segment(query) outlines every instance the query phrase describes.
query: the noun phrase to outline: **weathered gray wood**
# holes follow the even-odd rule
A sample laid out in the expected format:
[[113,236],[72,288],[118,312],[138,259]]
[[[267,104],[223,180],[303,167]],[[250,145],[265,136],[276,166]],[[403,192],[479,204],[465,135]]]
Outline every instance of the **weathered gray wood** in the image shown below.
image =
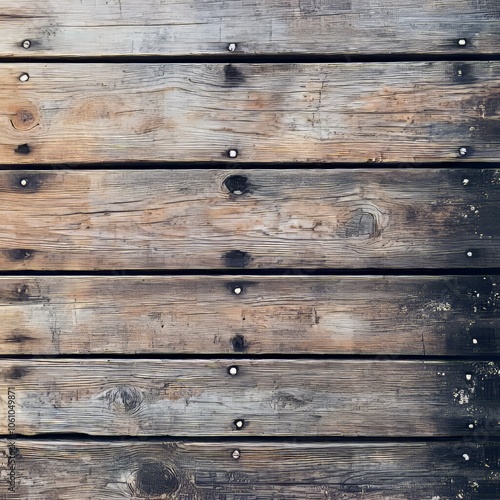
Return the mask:
[[302,273],[294,276],[199,276],[195,277],[115,276],[102,277],[60,276],[0,278],[0,354],[92,354],[106,353],[129,354],[142,353],[225,354],[242,351],[236,338],[242,338],[246,354],[269,353],[294,354],[465,355],[500,353],[499,276],[481,277],[373,277],[317,277]]
[[[307,169],[301,170],[187,170],[0,171],[1,218],[0,235],[0,270],[42,269],[66,270],[178,268],[182,269],[269,268],[297,267],[302,268],[438,268],[497,267],[500,260],[500,229],[498,222],[500,211],[500,171],[495,169],[375,169]],[[226,185],[244,192],[240,195],[230,193]]]
[[[499,422],[500,364],[491,362],[348,360],[250,360],[246,359],[212,360],[94,360],[57,358],[59,359],[0,360],[0,433],[7,434],[9,430],[24,435],[44,433],[78,432],[92,435],[183,436],[314,436],[470,436],[478,431],[498,434]],[[227,369],[237,365],[239,372],[232,376]],[[9,409],[8,397],[16,401]],[[236,423],[241,419],[244,425],[239,429]]]
[[[392,442],[375,444],[364,442],[339,444],[329,443],[283,443],[227,441],[213,443],[168,441],[158,442],[33,441],[20,439],[13,441],[0,440],[0,470],[4,479],[0,483],[0,495],[4,498],[79,500],[111,500],[129,498],[200,500],[231,499],[362,499],[370,500],[405,499],[416,500],[427,499],[454,500],[462,498],[480,500],[499,498],[499,443],[494,441],[478,444],[471,440],[436,443],[419,442],[408,444]],[[13,464],[15,473],[11,484],[7,478]],[[240,454],[240,459],[233,459],[236,449]],[[8,489],[12,483],[14,491]]]
[[[207,2],[164,0],[132,0],[96,1],[68,0],[20,1],[0,0],[2,29],[0,55],[20,57],[53,57],[62,56],[228,54],[229,43],[237,43],[234,54],[315,53],[343,55],[411,53],[456,54],[498,53],[500,49],[500,8],[496,0],[460,0],[433,2],[413,2],[409,0],[302,0],[232,1],[220,0]],[[22,43],[26,38],[32,41],[30,49],[23,48]],[[467,45],[458,44],[461,38],[466,39]]]
[[[500,62],[413,62],[409,63],[331,64],[5,64],[0,65],[0,156],[3,163],[21,163],[161,161],[361,162],[411,162],[486,160],[500,160],[499,110]],[[238,153],[234,160],[227,155],[233,149]],[[29,74],[29,81],[19,81],[24,73]]]

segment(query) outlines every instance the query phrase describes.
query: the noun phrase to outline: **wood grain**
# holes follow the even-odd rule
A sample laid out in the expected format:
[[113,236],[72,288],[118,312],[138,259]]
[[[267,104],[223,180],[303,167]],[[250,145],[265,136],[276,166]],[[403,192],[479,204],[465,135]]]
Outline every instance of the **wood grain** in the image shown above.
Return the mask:
[[[316,499],[417,500],[426,499],[455,500],[459,498],[482,500],[498,498],[499,484],[498,441],[477,444],[473,441],[449,441],[442,443],[417,442],[408,444],[394,442],[380,443],[313,443],[224,441],[220,442],[164,441],[135,442],[53,441],[20,439],[15,441],[0,441],[0,471],[5,478],[14,464],[14,493],[8,490],[10,483],[4,479],[0,484],[0,494],[5,498],[77,500],[157,499],[210,500],[226,498],[263,499]],[[236,449],[240,452],[239,460],[231,457]]]
[[[207,2],[164,0],[130,0],[96,1],[68,0],[20,1],[1,0],[0,5],[2,28],[0,51],[2,57],[36,57],[124,55],[271,54],[328,54],[341,55],[406,53],[419,54],[492,54],[500,52],[500,9],[497,0],[424,1],[420,2],[385,0],[290,0],[244,1],[218,0]],[[30,49],[23,49],[22,42],[28,38],[32,43]],[[232,53],[227,50],[230,43],[237,43],[236,50]],[[468,40],[464,47],[458,43],[461,38]]]
[[[267,360],[231,359],[219,360],[133,359],[127,360],[43,358],[18,360],[3,359],[0,364],[0,432],[5,435],[10,430],[8,396],[15,398],[15,432],[24,435],[47,433],[82,433],[91,435],[168,436],[421,436],[473,436],[477,431],[499,434],[500,364],[494,362],[347,360]],[[232,376],[227,369],[237,365],[239,372]],[[236,424],[243,420],[242,429]]]
[[157,354],[300,354],[459,355],[500,354],[499,276],[477,277],[453,276],[441,277],[309,276],[305,274],[298,276],[208,276],[186,277],[132,276],[87,277],[83,276],[0,277],[0,354],[19,355],[99,354],[103,353],[126,354],[148,353]]
[[[0,172],[1,219],[0,236],[0,270],[186,269],[267,268],[481,268],[498,266],[500,251],[498,218],[500,213],[500,170],[467,169],[329,169],[277,170],[79,170],[39,171],[5,170]],[[232,194],[227,186],[234,190],[243,194]]]
[[[297,162],[395,162],[412,163],[442,161],[498,161],[500,157],[500,62],[408,62],[404,63],[310,64],[91,64],[29,63],[0,65],[0,154],[2,163],[23,164],[177,161]],[[24,73],[30,74],[26,83],[19,80]],[[234,159],[227,155],[231,149],[238,153]]]

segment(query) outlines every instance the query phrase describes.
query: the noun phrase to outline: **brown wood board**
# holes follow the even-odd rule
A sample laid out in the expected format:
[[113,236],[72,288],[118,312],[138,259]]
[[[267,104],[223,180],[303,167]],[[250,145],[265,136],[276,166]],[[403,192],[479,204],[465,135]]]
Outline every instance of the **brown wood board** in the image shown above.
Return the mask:
[[50,63],[0,64],[0,157],[3,164],[40,164],[67,163],[199,161],[264,162],[358,162],[376,164],[387,162],[415,165],[422,162],[461,161],[498,161],[500,157],[499,120],[500,62],[433,62],[318,64],[129,64],[64,64]]
[[1,217],[0,238],[0,270],[197,269],[258,268],[482,268],[498,266],[500,252],[498,216],[500,212],[499,169],[396,169],[198,170],[72,170],[38,171],[6,170],[0,172]]
[[[19,1],[1,0],[0,4],[2,35],[0,42],[0,57],[84,57],[144,55],[161,56],[251,54],[281,55],[288,54],[330,54],[347,57],[362,54],[418,54],[423,55],[460,54],[465,56],[473,54],[494,54],[500,52],[500,8],[496,0],[421,1],[401,0],[339,0],[335,1],[317,0],[232,1],[222,0],[207,2],[163,0],[121,0],[107,1],[69,0]],[[23,44],[27,39],[31,42],[27,49]],[[230,43],[236,45],[230,53]]]
[[435,443],[420,441],[412,443],[369,443],[365,442],[347,443],[246,442],[236,441],[206,442],[178,441],[76,441],[15,439],[0,441],[0,470],[6,479],[0,482],[0,494],[4,498],[79,500],[157,499],[210,500],[225,498],[268,499],[317,499],[416,500],[427,499],[454,500],[458,499],[481,500],[498,498],[499,482],[498,442],[490,440],[486,443],[463,440]]
[[[151,359],[42,359],[4,360],[0,364],[0,433],[6,435],[10,430],[23,435],[54,433],[76,433],[110,436],[369,436],[375,437],[474,436],[476,432],[499,433],[500,363],[477,361],[322,360],[245,359],[203,360]],[[230,366],[238,366],[237,375],[230,374]]]
[[447,276],[443,277],[419,276],[312,276],[305,273],[285,276],[202,276],[183,277],[163,276],[49,276],[0,278],[0,355],[123,354],[183,354],[194,355],[237,354],[288,354],[414,355],[433,356],[498,354],[500,350],[499,276]]

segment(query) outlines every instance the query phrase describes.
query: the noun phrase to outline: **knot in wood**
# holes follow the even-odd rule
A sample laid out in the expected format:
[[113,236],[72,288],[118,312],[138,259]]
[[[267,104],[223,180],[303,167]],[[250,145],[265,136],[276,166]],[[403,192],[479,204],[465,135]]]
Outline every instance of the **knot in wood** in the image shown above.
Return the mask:
[[234,175],[225,179],[224,184],[228,191],[233,194],[238,195],[243,194],[248,191],[248,181],[247,177],[239,175]]
[[115,411],[120,412],[133,413],[137,411],[142,404],[143,398],[141,391],[134,387],[126,385],[122,385],[109,390],[105,393],[104,398],[108,403],[109,408]]
[[146,462],[141,464],[137,472],[135,479],[131,485],[136,494],[142,497],[168,498],[176,492],[179,488],[180,483],[174,470],[160,462]]

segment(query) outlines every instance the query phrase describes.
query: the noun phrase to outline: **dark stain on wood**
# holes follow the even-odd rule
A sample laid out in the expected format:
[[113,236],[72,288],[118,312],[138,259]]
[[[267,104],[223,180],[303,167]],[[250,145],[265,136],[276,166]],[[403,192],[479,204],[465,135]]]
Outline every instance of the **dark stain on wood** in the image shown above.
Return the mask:
[[10,343],[21,344],[33,340],[33,337],[28,336],[21,333],[12,333],[11,335],[5,338],[5,341]]
[[39,172],[35,173],[28,172],[24,173],[17,173],[12,176],[11,185],[12,189],[28,193],[33,193],[39,191],[49,176],[50,175]]
[[[225,285],[226,289],[232,294],[230,295],[238,295],[243,296],[247,291],[249,287],[253,287],[257,285],[258,285],[258,283],[246,280],[241,280],[243,281],[235,281],[227,282]],[[236,288],[240,288],[241,290],[239,294],[235,294],[234,291]]]
[[15,291],[15,295],[19,301],[29,301],[30,297],[29,293],[29,289],[28,285],[24,284],[17,287],[16,287]]
[[152,497],[151,496],[164,498],[164,495],[173,495],[179,489],[180,483],[174,470],[159,462],[144,462],[138,469],[135,482],[135,488],[140,496]]
[[14,152],[19,155],[29,155],[31,151],[31,147],[29,145],[25,143],[26,144],[21,144],[16,147],[18,148],[15,148]]
[[238,175],[233,175],[228,177],[224,180],[224,184],[226,188],[229,192],[233,194],[240,195],[249,192],[248,178],[246,176]]
[[133,413],[139,409],[144,399],[140,390],[132,386],[126,385],[122,385],[107,391],[103,397],[108,403],[108,407],[118,412]]
[[233,251],[226,252],[223,257],[224,262],[226,267],[233,268],[243,268],[247,267],[250,263],[252,259],[249,253],[243,251],[237,250],[231,250]]
[[29,374],[30,370],[28,368],[20,366],[15,366],[13,367],[8,369],[5,373],[5,377],[8,379],[14,380],[18,380],[24,377]]
[[4,251],[8,257],[11,261],[15,261],[17,262],[30,260],[33,258],[35,251],[31,249],[9,249],[11,250],[6,250]]
[[489,327],[478,326],[470,327],[469,334],[469,341],[473,347],[474,352],[480,352],[489,351],[497,348],[497,332],[495,328]]
[[231,343],[235,352],[245,352],[249,349],[249,344],[243,335],[239,334],[237,334],[231,339]]
[[470,495],[470,500],[498,500],[500,497],[500,482],[492,480],[479,480],[481,481],[476,481],[474,485],[469,487]]
[[471,84],[476,83],[477,79],[474,73],[474,65],[472,64],[460,62],[457,62],[453,64],[451,77],[453,82],[457,84]]
[[498,119],[481,119],[478,123],[474,125],[469,128],[472,138],[482,142],[491,142],[497,140],[500,135],[500,124]]
[[225,80],[226,86],[232,87],[242,85],[245,81],[245,77],[241,70],[235,66],[231,64],[224,65],[224,70]]
[[500,447],[496,446],[490,446],[486,445],[483,450],[483,461],[486,466],[490,469],[494,471],[500,470]]
[[500,377],[493,377],[482,381],[477,384],[475,397],[483,401],[497,402],[500,397]]

